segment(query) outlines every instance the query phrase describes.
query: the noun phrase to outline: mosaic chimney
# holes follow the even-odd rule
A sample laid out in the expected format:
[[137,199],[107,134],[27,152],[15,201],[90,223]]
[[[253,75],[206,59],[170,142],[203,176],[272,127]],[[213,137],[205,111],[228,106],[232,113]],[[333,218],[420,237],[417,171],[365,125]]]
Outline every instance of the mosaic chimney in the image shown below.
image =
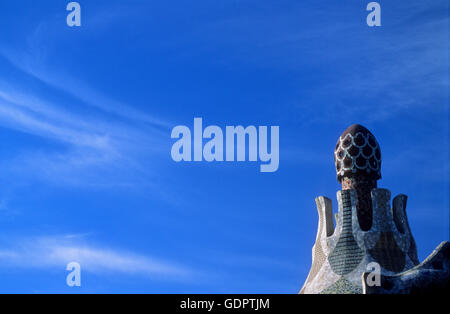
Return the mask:
[[[328,197],[321,196],[316,199],[319,221],[316,239],[312,252],[312,264],[310,272],[300,292],[302,294],[338,294],[387,293],[410,293],[428,291],[444,287],[449,288],[450,271],[449,242],[443,242],[424,263],[419,264],[416,244],[409,225],[406,213],[407,196],[402,194],[395,196],[391,202],[391,191],[379,187],[377,182],[381,177],[381,151],[380,146],[374,135],[362,125],[356,124],[346,129],[339,138],[335,147],[334,158],[338,182],[342,185],[342,190],[337,192],[338,213],[333,217],[332,201]],[[368,284],[367,277],[375,271],[379,273],[380,280],[376,286]],[[334,228],[334,217],[337,222]],[[413,276],[408,271],[415,272]],[[440,261],[434,265],[433,261]]]

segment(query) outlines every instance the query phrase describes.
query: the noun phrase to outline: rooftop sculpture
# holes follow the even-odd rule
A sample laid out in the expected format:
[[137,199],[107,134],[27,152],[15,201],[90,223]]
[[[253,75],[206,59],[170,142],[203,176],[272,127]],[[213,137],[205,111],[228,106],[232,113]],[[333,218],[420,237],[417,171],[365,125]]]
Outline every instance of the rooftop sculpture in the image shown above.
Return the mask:
[[[336,221],[336,228],[334,228],[332,204],[331,200],[323,196],[315,198],[319,217],[318,231],[312,253],[312,267],[300,294],[367,293],[416,293],[427,292],[450,288],[450,243],[444,242],[420,265],[417,255],[417,248],[408,223],[406,212],[407,196],[402,194],[395,196],[391,204],[391,192],[377,187],[377,182],[381,177],[381,152],[379,144],[373,134],[363,126],[356,124],[344,131],[338,140],[335,148],[334,157],[338,181],[342,184],[342,190],[337,192],[338,212],[335,217]],[[368,278],[372,264],[377,266],[372,270],[379,271],[380,279],[377,285],[368,284]]]

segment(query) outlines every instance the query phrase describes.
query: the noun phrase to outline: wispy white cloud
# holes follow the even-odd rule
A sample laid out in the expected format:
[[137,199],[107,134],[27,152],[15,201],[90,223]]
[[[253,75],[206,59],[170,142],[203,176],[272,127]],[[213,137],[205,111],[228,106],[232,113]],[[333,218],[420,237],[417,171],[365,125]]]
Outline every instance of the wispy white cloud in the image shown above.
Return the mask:
[[[38,148],[21,147],[19,154],[7,160],[0,158],[3,174],[5,170],[10,175],[20,174],[35,178],[49,179],[59,184],[104,185],[127,185],[133,176],[141,183],[148,175],[156,172],[157,167],[148,167],[146,161],[160,156],[170,127],[170,123],[106,95],[91,85],[65,72],[64,67],[54,67],[51,56],[55,49],[54,40],[48,41],[49,32],[61,40],[64,29],[54,26],[60,22],[59,17],[51,16],[30,25],[35,25],[28,31],[27,38],[18,46],[3,44],[0,48],[0,56],[9,62],[20,73],[18,79],[0,74],[0,126],[26,133],[45,139],[45,143],[56,144]],[[95,17],[92,22],[104,25],[130,14],[137,14],[138,10],[127,11],[125,8],[113,7],[101,11],[101,18]],[[30,88],[26,84],[30,79],[43,89]]]
[[[58,47],[54,42],[65,41],[65,29],[60,27],[61,17],[53,15],[39,20],[35,23],[30,23],[31,27],[27,31],[25,40],[18,46],[0,45],[0,56],[7,60],[14,66],[30,76],[37,79],[50,87],[63,92],[76,99],[86,106],[117,117],[121,119],[127,119],[135,123],[142,123],[149,127],[167,129],[172,126],[168,121],[151,113],[140,110],[129,104],[115,99],[100,91],[85,81],[74,76],[69,73],[67,67],[54,65],[52,55]],[[85,33],[94,36],[100,34],[121,19],[132,19],[138,16],[142,16],[142,10],[137,7],[125,5],[109,5],[105,7],[92,8],[95,12],[87,25],[82,28],[89,30]]]
[[0,248],[0,267],[6,267],[54,269],[64,269],[67,264],[71,262],[75,262],[79,263],[83,271],[94,273],[98,275],[114,273],[117,274],[145,276],[151,279],[191,280],[196,273],[188,267],[174,263],[144,255],[98,246],[87,245],[84,240],[85,235],[68,235],[66,236],[56,236],[19,239],[13,246]]
[[0,55],[7,59],[13,65],[31,76],[52,87],[67,93],[72,97],[81,101],[85,105],[100,110],[105,113],[115,115],[123,119],[128,119],[132,121],[138,121],[154,127],[165,129],[170,128],[170,123],[160,118],[157,118],[136,109],[132,106],[125,104],[110,97],[85,84],[82,80],[77,79],[65,73],[58,69],[54,69],[48,70],[48,66],[43,63],[46,61],[34,54],[37,52],[33,50],[26,52],[21,52],[10,49],[4,48],[0,48]]
[[[273,8],[270,13],[271,18],[267,20],[267,7],[261,6],[258,10],[244,11],[239,15],[226,17],[199,25],[198,30],[180,40],[195,42],[191,47],[192,53],[198,54],[207,49],[216,49],[215,54],[228,54],[216,60],[236,60],[259,67],[286,70],[297,75],[294,79],[300,81],[295,99],[284,105],[285,119],[310,123],[319,123],[345,117],[374,122],[387,120],[400,115],[411,109],[424,109],[428,111],[440,112],[446,107],[445,92],[448,88],[448,16],[444,13],[448,7],[447,1],[408,3],[408,10],[401,10],[401,4],[393,4],[383,18],[383,27],[377,30],[366,26],[363,14],[365,7],[361,6],[362,11],[354,11],[355,4],[339,4],[328,6],[325,15],[323,5],[301,3]],[[303,85],[304,77],[311,77],[311,81]],[[332,23],[324,21],[325,16]]]
[[5,97],[0,94],[0,100],[1,104],[0,109],[0,118],[5,126],[32,134],[51,138],[77,145],[93,147],[100,149],[104,149],[108,148],[108,140],[107,136],[103,136],[77,130],[52,123],[48,120],[43,119],[19,109],[15,106],[10,105],[4,101]]
[[[39,176],[43,179],[52,179],[59,184],[72,182],[80,180],[88,184],[94,179],[96,172],[92,172],[93,167],[117,167],[123,164],[124,145],[129,143],[122,137],[117,136],[113,128],[106,128],[101,132],[95,128],[95,123],[89,124],[79,118],[65,114],[56,114],[53,109],[49,107],[42,110],[40,102],[29,101],[25,98],[21,99],[15,98],[0,90],[0,122],[2,126],[55,141],[66,146],[62,149],[55,149],[47,151],[43,149],[28,149],[23,148],[21,153],[11,158],[1,160],[3,173],[8,172],[10,176],[20,174],[35,178]],[[84,174],[89,175],[89,181]],[[70,118],[71,122],[65,122]]]
[[86,186],[121,185],[129,185],[130,180],[137,177],[140,184],[148,175],[156,173],[156,168],[144,167],[143,158],[152,158],[157,159],[161,154],[167,134],[161,129],[136,124],[119,119],[109,119],[101,115],[86,116],[71,110],[40,95],[35,95],[32,91],[26,90],[19,86],[14,86],[1,80],[0,89],[0,125],[15,130],[55,141],[55,144],[63,144],[50,149],[21,149],[21,153],[9,160],[1,159],[3,173],[7,172],[11,175],[20,174],[29,177],[45,179],[60,184],[78,184]]

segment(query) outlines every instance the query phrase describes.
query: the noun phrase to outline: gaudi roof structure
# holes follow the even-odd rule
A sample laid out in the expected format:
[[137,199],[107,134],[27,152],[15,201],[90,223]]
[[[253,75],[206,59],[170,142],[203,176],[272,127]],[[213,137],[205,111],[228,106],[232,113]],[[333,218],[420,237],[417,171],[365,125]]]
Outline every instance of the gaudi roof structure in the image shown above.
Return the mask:
[[441,291],[450,288],[450,243],[444,242],[420,265],[417,255],[417,248],[408,223],[406,212],[407,196],[402,194],[395,196],[391,202],[390,190],[377,188],[377,182],[381,177],[381,149],[374,135],[362,125],[354,124],[344,131],[338,140],[335,148],[334,157],[338,181],[342,184],[342,190],[337,192],[338,212],[335,217],[337,226],[334,227],[332,204],[331,200],[323,196],[316,198],[316,203],[319,216],[319,224],[315,243],[312,252],[312,267],[305,283],[300,294],[388,293],[419,293]]

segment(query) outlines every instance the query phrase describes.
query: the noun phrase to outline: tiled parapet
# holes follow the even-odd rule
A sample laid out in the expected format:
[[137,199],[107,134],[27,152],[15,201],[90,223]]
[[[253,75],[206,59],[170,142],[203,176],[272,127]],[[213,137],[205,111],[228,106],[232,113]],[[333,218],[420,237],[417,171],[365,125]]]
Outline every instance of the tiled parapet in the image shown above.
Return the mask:
[[415,265],[419,264],[417,253],[417,247],[410,228],[406,213],[407,195],[401,194],[396,196],[393,200],[392,214],[394,219],[394,222],[397,227],[398,231],[403,234],[410,234],[410,242],[409,246],[408,255],[413,264]]
[[[373,219],[372,228],[368,231],[362,231],[356,219],[353,220],[353,230],[359,246],[365,248],[369,257],[380,265],[383,273],[390,274],[394,274],[413,267],[418,264],[417,255],[417,250],[407,221],[406,210],[406,195],[400,195],[394,198],[392,208],[390,204],[391,194],[389,190],[383,189],[373,189],[371,194],[373,213]],[[357,214],[355,210],[354,216]]]
[[327,241],[327,238],[332,235],[334,227],[332,211],[332,204],[331,199],[321,196],[315,199],[319,218],[318,229],[315,243],[312,249],[312,266],[308,277],[307,282],[312,280],[317,274],[322,267],[326,260],[329,253]]
[[313,260],[310,273],[300,293],[362,293],[362,284],[361,275],[366,271],[369,263],[376,262],[381,266],[381,275],[391,275],[411,268],[418,264],[416,248],[411,234],[406,215],[406,196],[400,195],[395,198],[391,208],[390,201],[390,192],[385,189],[372,189],[371,196],[372,200],[373,218],[372,227],[367,231],[362,231],[359,224],[356,205],[357,197],[355,190],[343,190],[337,192],[338,208],[336,227],[333,231],[333,218],[331,200],[324,197],[317,197],[316,202],[319,218],[318,230],[315,243],[313,247]]
[[379,286],[374,285],[370,286],[367,279],[370,274],[366,272],[362,274],[363,293],[368,294],[447,294],[450,289],[450,243],[446,241],[440,244],[424,262],[404,272],[389,276],[385,274],[381,276]]
[[[402,291],[421,291],[442,286],[449,287],[450,273],[450,244],[446,244],[426,263],[419,264],[416,245],[410,229],[406,213],[407,196],[400,194],[394,198],[391,206],[391,194],[389,190],[378,188],[378,181],[381,177],[381,149],[373,134],[366,128],[358,124],[354,124],[345,130],[339,138],[335,147],[334,156],[337,178],[343,189],[337,192],[338,212],[335,216],[336,226],[333,231],[333,213],[331,200],[325,197],[317,197],[316,202],[319,219],[317,235],[312,254],[312,267],[300,293],[310,294],[325,293],[363,293],[364,291],[376,293],[398,293]],[[363,281],[366,277],[375,273],[384,280],[381,289],[363,286]],[[432,285],[433,280],[438,284]]]

